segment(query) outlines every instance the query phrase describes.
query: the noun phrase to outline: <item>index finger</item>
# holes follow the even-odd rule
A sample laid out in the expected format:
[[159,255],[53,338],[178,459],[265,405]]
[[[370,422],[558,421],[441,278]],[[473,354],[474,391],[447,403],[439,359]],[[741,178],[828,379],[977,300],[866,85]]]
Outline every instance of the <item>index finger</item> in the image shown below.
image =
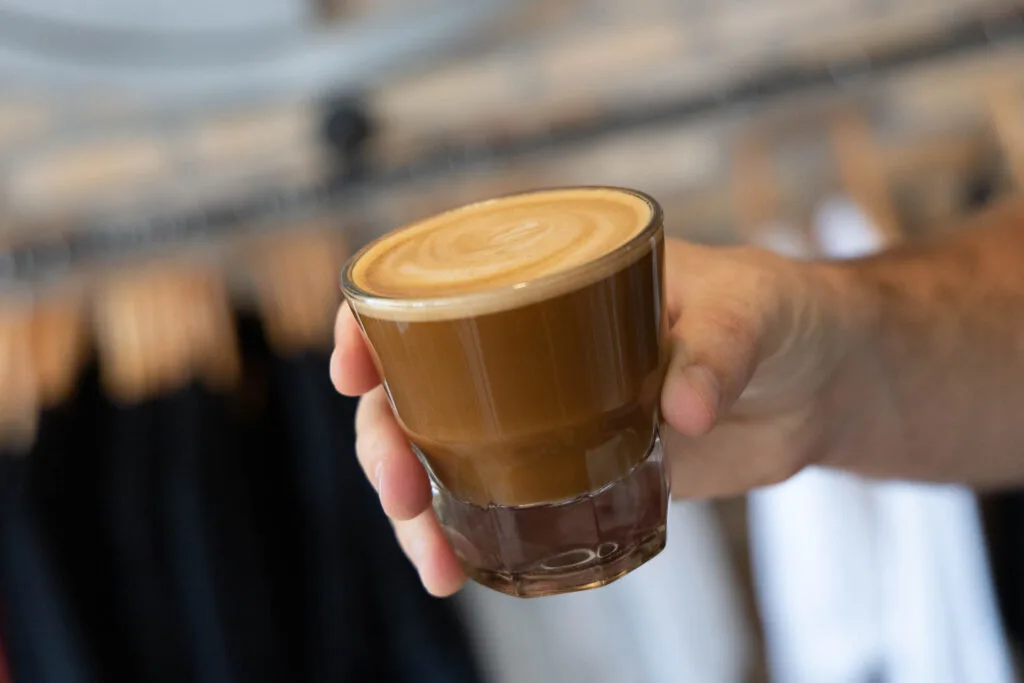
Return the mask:
[[358,396],[364,394],[378,385],[380,380],[368,347],[360,329],[347,303],[342,303],[336,319],[334,335],[335,339],[335,347],[331,357],[330,370],[332,382],[339,393],[350,396]]

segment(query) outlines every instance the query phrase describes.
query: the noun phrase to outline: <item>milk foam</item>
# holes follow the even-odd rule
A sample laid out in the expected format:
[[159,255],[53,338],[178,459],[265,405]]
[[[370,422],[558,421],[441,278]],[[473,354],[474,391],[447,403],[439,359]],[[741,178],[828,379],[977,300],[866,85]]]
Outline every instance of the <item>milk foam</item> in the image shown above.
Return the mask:
[[[587,270],[592,280],[608,274],[608,268],[592,274],[586,267],[628,243],[649,225],[656,210],[646,198],[627,191],[601,188],[581,188],[530,193],[474,204],[429,218],[384,236],[359,254],[348,272],[351,282],[368,294],[386,299],[356,305],[387,317],[418,319],[458,317],[523,305],[528,299],[555,295],[544,278],[576,269]],[[583,286],[587,279],[582,274],[579,281],[569,277],[563,286]],[[612,269],[625,265],[617,260]],[[641,254],[632,254],[631,262]]]

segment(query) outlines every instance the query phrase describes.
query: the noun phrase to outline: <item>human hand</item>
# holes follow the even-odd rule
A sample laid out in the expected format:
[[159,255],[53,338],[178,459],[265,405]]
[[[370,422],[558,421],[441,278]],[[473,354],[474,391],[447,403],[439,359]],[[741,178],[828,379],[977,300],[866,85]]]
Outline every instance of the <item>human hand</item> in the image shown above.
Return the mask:
[[[735,494],[782,481],[835,448],[839,433],[833,378],[855,340],[848,333],[841,283],[825,267],[796,263],[757,249],[700,247],[673,240],[666,240],[666,286],[672,344],[671,359],[662,392],[663,437],[672,478],[673,496],[688,498],[707,498]],[[337,318],[330,374],[339,393],[361,397],[356,419],[356,449],[361,465],[378,493],[384,510],[392,521],[400,545],[417,568],[425,587],[435,595],[449,595],[460,588],[466,577],[432,510],[429,481],[393,414],[360,330],[347,306],[342,306]]]

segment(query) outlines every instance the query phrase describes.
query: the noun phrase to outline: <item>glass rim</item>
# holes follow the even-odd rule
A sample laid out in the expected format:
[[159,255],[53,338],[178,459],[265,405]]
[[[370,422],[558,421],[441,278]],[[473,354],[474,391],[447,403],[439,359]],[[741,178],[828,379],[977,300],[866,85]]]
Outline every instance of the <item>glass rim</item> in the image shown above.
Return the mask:
[[648,222],[634,236],[610,251],[593,260],[521,283],[515,283],[468,293],[442,296],[391,296],[371,293],[354,284],[351,275],[354,267],[367,252],[395,231],[390,231],[375,238],[355,252],[344,265],[341,276],[341,289],[347,299],[368,307],[387,310],[400,308],[439,309],[481,301],[510,292],[542,292],[578,278],[581,274],[599,270],[604,266],[645,245],[653,234],[663,228],[663,209],[653,197],[642,191],[624,187],[608,185],[580,185],[576,186],[562,186],[515,192],[464,204],[432,214],[399,227],[397,231],[405,230],[425,221],[499,201],[523,196],[583,190],[602,190],[631,195],[644,201],[652,210]]

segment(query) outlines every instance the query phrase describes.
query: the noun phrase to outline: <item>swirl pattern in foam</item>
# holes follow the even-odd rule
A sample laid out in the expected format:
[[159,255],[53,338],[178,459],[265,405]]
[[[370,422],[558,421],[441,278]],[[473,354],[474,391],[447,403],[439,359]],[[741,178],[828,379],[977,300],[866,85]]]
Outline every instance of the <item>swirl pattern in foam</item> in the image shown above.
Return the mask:
[[[426,299],[458,297],[507,290],[595,262],[623,246],[649,226],[656,210],[644,196],[624,190],[608,188],[580,188],[567,190],[540,191],[473,204],[420,221],[382,237],[358,254],[349,268],[349,278],[354,285],[371,296],[422,302]],[[506,295],[470,308],[501,308]]]

